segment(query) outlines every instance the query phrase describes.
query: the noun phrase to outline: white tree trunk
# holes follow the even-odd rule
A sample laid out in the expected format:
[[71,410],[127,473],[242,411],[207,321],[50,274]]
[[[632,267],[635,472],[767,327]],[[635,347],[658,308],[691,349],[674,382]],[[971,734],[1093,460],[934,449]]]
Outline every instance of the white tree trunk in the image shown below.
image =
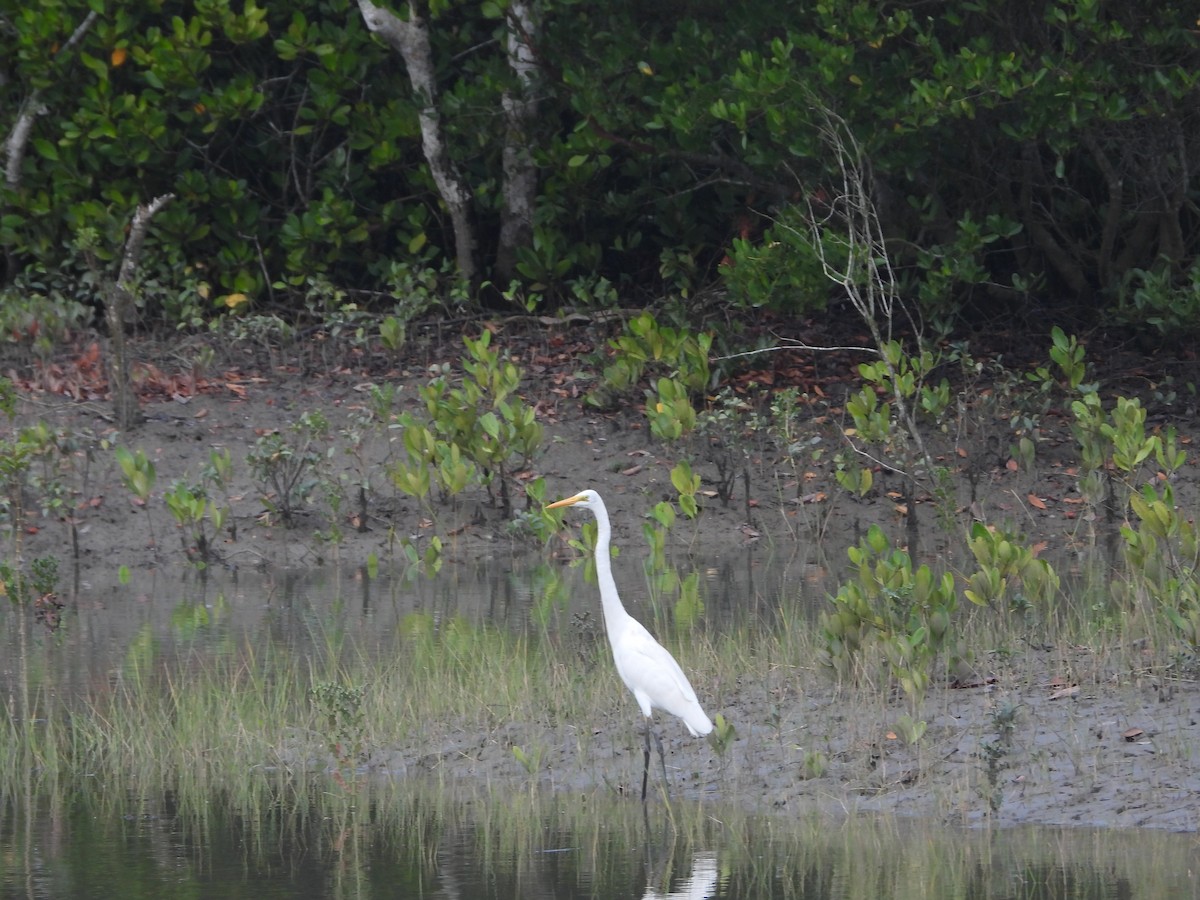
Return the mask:
[[133,292],[141,254],[147,230],[153,217],[174,198],[174,194],[165,194],[137,207],[127,237],[120,269],[116,282],[106,293],[106,312],[110,333],[109,384],[117,427],[122,431],[132,430],[142,419],[132,382],[131,364],[125,339],[125,328],[134,304]]
[[[41,91],[35,88],[26,99],[15,123],[4,144],[6,185],[13,190],[19,188],[21,179],[21,168],[29,138],[36,118],[46,111],[41,101]],[[56,54],[60,58],[80,41],[98,18],[99,14],[92,9]]]
[[497,275],[503,286],[516,276],[517,251],[531,241],[538,184],[538,172],[529,148],[531,141],[531,130],[537,115],[537,83],[540,72],[533,47],[537,37],[538,22],[534,8],[536,0],[514,0],[509,4],[507,48],[509,63],[516,75],[518,87],[516,92],[506,92],[502,101],[506,122],[505,142],[502,155],[503,175],[503,204],[496,265]]
[[437,93],[432,52],[427,25],[416,2],[409,0],[407,21],[376,5],[369,0],[357,0],[367,28],[401,54],[414,91],[421,105],[419,113],[423,152],[438,191],[448,209],[455,237],[457,266],[460,277],[472,285],[477,281],[476,241],[471,213],[471,194],[450,158],[436,105]]

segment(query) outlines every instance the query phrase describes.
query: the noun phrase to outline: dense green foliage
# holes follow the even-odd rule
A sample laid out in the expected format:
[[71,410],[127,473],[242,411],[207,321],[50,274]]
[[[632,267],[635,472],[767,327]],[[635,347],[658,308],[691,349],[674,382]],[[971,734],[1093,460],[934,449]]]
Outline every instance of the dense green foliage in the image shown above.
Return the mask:
[[[857,2],[645,4],[541,0],[535,36],[538,112],[528,143],[540,177],[529,242],[516,253],[523,298],[613,298],[601,276],[621,292],[689,294],[723,275],[735,302],[790,311],[821,306],[830,298],[804,224],[840,186],[814,126],[814,107],[835,110],[862,144],[872,167],[873,193],[905,295],[934,317],[1071,304],[1110,307],[1120,320],[1173,330],[1195,326],[1200,303],[1194,172],[1200,159],[1200,44],[1193,12],[1180,5],[1069,0],[913,3]],[[155,220],[144,263],[140,298],[148,314],[186,323],[220,306],[288,301],[321,285],[395,295],[419,270],[449,271],[454,238],[422,152],[417,101],[399,58],[367,29],[355,2],[306,0],[285,6],[211,0],[190,3],[60,0],[12,9],[0,23],[0,129],[11,141],[23,114],[36,110],[24,159],[9,159],[0,237],[17,295],[90,296],[96,277],[79,248],[114,266],[134,207],[165,191],[178,196]],[[506,57],[506,3],[440,2],[417,6],[428,21],[449,151],[472,195],[482,273],[494,277],[497,223],[505,183],[503,99],[516,85]]]

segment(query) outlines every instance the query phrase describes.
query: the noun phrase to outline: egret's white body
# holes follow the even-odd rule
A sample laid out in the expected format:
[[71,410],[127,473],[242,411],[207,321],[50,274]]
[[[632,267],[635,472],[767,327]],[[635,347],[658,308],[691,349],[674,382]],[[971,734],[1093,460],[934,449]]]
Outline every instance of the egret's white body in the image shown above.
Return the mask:
[[[648,770],[649,748],[653,708],[661,709],[681,719],[693,736],[708,735],[713,729],[713,724],[701,706],[689,681],[676,660],[649,632],[644,626],[627,612],[620,600],[612,573],[610,552],[611,526],[605,505],[597,492],[586,490],[573,496],[551,504],[547,508],[574,506],[591,510],[597,521],[598,530],[595,551],[596,568],[606,630],[618,674],[634,696],[646,721],[646,764]],[[645,795],[646,774],[644,770],[643,799]],[[663,751],[659,742],[660,760]]]

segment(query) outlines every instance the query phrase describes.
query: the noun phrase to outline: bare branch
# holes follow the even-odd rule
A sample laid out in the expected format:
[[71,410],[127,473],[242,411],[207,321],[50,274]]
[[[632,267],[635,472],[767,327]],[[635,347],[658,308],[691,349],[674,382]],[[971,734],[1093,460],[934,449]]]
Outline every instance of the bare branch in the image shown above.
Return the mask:
[[[47,111],[41,100],[41,91],[35,88],[25,100],[18,116],[4,144],[5,159],[5,179],[8,187],[14,189],[19,187],[21,179],[21,168],[29,139],[36,118]],[[92,9],[58,51],[58,57],[78,44],[97,19],[99,14]]]
[[[869,330],[878,356],[886,367],[897,418],[916,449],[918,458],[928,473],[935,470],[910,404],[901,386],[902,382],[893,353],[889,352],[894,316],[899,313],[907,317],[919,341],[921,329],[899,298],[882,230],[872,197],[870,167],[863,149],[843,119],[818,103],[816,107],[819,133],[833,159],[838,183],[834,184],[826,207],[819,209],[811,195],[808,201],[810,241],[826,276],[842,287],[855,310]],[[904,474],[914,482],[917,476],[911,471]]]
[[15,189],[19,187],[21,179],[21,170],[26,148],[36,117],[46,111],[40,100],[40,91],[35,89],[26,99],[5,143],[6,164],[5,169],[5,179],[9,188]]
[[149,204],[142,204],[137,207],[130,228],[130,232],[126,242],[121,268],[117,283],[119,290],[130,290],[134,282],[147,229],[154,216],[169,202],[174,198],[174,194],[168,193],[155,198]]
[[792,338],[782,338],[786,343],[776,346],[746,351],[720,356],[710,357],[710,362],[715,362],[748,357],[763,353],[768,353],[799,349],[817,352],[842,352],[847,351],[860,352],[872,355],[878,355],[878,351],[871,347],[851,345],[818,346],[809,344]]

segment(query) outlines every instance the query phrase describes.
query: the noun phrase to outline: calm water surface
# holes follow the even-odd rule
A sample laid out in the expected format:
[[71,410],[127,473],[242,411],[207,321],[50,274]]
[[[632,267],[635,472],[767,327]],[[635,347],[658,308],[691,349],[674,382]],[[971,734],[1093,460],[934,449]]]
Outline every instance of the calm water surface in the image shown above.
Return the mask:
[[[321,782],[320,796],[300,797],[248,813],[218,795],[182,803],[160,786],[103,784],[81,772],[76,782],[46,786],[27,778],[25,791],[0,796],[0,896],[5,898],[278,897],[396,897],[1061,898],[1199,897],[1200,846],[1194,836],[1139,832],[1032,829],[965,831],[909,820],[752,817],[711,804],[605,801],[533,793],[525,797],[425,796],[413,784],[355,786]],[[216,572],[206,580],[143,574],[127,585],[84,580],[63,592],[68,601],[65,627],[52,634],[35,626],[21,643],[8,603],[0,613],[0,689],[12,698],[20,654],[31,683],[82,696],[90,685],[117,680],[132,656],[151,654],[159,661],[224,652],[247,641],[270,640],[316,656],[334,644],[381,656],[393,652],[397,625],[413,611],[515,627],[558,627],[579,613],[564,598],[592,596],[576,570],[494,561],[471,568],[449,566],[436,576],[380,580],[332,569],[270,575]],[[803,561],[779,565],[748,557],[716,564],[700,574],[707,627],[740,616],[769,616],[782,584],[809,586],[815,600],[824,594]],[[646,621],[656,616],[653,600],[636,611]],[[647,591],[628,585],[627,598]]]
[[122,815],[75,799],[54,810],[43,805],[26,821],[7,810],[0,831],[0,894],[5,898],[311,897],[616,898],[879,898],[1182,898],[1198,896],[1196,839],[1189,836],[1131,832],[1035,829],[963,832],[910,821],[861,818],[834,822],[788,822],[723,815],[720,810],[650,805],[644,815],[635,801],[601,809],[565,809],[552,798],[496,804],[434,802],[410,796],[337,816],[285,825],[280,815],[253,822],[214,815],[202,824],[142,798],[129,797]]

